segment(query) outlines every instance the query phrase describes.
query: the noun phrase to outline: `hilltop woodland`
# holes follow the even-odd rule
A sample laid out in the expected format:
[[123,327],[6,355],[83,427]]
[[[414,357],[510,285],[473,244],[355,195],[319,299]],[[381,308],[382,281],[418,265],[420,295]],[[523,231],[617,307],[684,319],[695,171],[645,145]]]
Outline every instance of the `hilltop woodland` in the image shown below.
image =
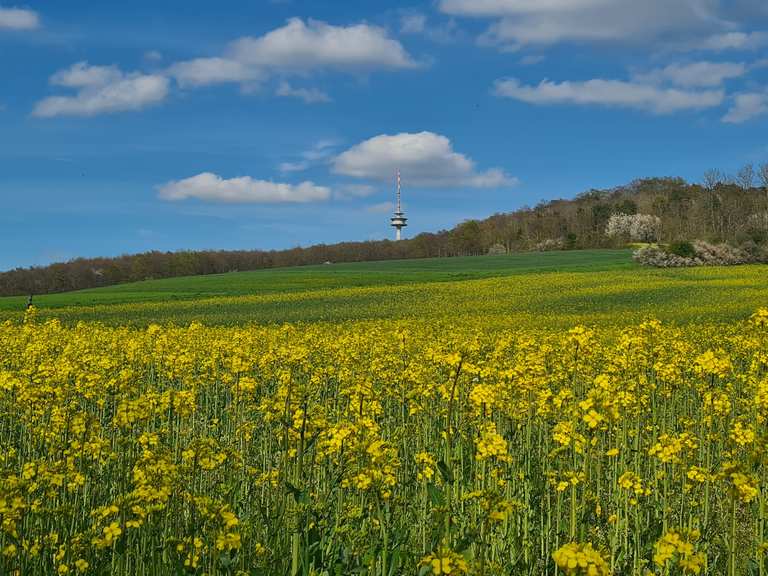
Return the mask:
[[741,169],[736,177],[729,177],[717,171],[707,172],[701,184],[691,184],[680,178],[657,178],[637,180],[628,185],[608,190],[590,190],[570,200],[554,200],[508,213],[500,213],[483,220],[468,220],[449,230],[422,234],[400,242],[386,240],[319,245],[275,251],[250,250],[246,251],[152,252],[108,258],[80,258],[67,262],[0,273],[0,296],[62,292],[154,278],[209,274],[321,263],[493,254],[517,251],[621,247],[636,239],[627,234],[606,233],[611,216],[640,215],[656,223],[651,240],[662,243],[701,240],[752,249],[768,245],[768,168],[767,164],[758,169],[748,165]]

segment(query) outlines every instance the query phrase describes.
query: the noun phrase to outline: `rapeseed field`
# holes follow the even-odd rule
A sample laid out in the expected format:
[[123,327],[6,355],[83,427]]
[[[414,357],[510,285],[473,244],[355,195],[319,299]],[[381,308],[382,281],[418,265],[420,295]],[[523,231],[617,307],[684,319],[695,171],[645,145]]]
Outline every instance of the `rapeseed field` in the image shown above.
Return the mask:
[[729,322],[676,324],[649,319],[562,328],[467,315],[453,318],[449,307],[435,299],[435,312],[422,318],[231,326],[186,325],[110,326],[92,322],[67,323],[30,312],[0,327],[0,574],[28,574],[443,575],[767,574],[768,468],[768,311],[764,307]]
[[[316,270],[291,269],[294,275],[287,281],[288,273],[276,270],[152,281],[89,291],[41,296],[34,298],[40,319],[56,318],[69,325],[84,321],[120,326],[146,327],[152,323],[186,325],[196,321],[208,325],[241,326],[248,323],[273,324],[318,322],[333,323],[364,320],[425,319],[505,327],[516,326],[566,330],[576,325],[625,326],[654,318],[678,324],[697,323],[727,323],[746,317],[767,302],[766,266],[754,265],[664,270],[642,268],[622,269],[617,264],[600,271],[600,260],[593,260],[596,270],[554,271],[497,265],[493,273],[506,275],[480,279],[466,263],[467,278],[448,280],[448,275],[425,272],[420,282],[414,270],[402,279],[390,271],[383,280],[374,271],[388,271],[391,263],[379,263],[379,268],[364,267],[362,272],[341,271],[338,278],[329,270],[324,277]],[[22,321],[26,298],[0,298],[0,320]],[[535,261],[530,257],[522,262],[532,267]],[[227,281],[234,287],[225,293]],[[490,258],[476,257],[469,262]],[[452,272],[460,276],[459,267]]]

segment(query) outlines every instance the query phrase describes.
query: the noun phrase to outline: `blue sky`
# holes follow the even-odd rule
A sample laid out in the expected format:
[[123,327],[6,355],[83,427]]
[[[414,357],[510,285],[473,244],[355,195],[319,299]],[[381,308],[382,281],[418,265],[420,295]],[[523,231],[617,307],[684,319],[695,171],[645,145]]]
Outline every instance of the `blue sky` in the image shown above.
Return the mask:
[[440,0],[426,2],[295,0],[218,3],[196,0],[156,2],[31,1],[21,4],[0,0],[0,197],[0,269],[49,263],[79,256],[115,255],[149,250],[279,248],[318,243],[391,237],[390,217],[395,169],[401,168],[409,235],[450,227],[461,221],[648,176],[680,176],[696,181],[710,167],[733,173],[743,164],[768,161],[765,124],[768,117],[768,7],[763,0]]

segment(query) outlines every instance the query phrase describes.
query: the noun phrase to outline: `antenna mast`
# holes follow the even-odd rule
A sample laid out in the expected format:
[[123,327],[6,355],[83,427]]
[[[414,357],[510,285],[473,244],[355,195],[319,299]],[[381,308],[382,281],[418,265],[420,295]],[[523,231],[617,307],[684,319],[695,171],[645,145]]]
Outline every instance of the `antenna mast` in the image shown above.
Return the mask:
[[399,168],[397,171],[397,206],[396,213],[401,213],[401,174]]

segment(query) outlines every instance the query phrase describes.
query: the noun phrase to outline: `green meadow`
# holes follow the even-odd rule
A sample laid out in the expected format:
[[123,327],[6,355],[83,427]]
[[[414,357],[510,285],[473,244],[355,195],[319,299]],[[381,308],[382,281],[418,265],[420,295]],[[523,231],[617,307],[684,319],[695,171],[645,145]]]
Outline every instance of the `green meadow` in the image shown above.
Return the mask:
[[[249,323],[328,322],[390,318],[445,318],[447,309],[454,318],[493,317],[500,323],[517,323],[528,327],[567,326],[577,323],[600,324],[625,324],[652,317],[674,322],[725,322],[741,318],[768,302],[767,267],[759,265],[666,270],[644,268],[634,263],[628,250],[591,250],[490,256],[334,264],[155,280],[82,291],[34,297],[40,318],[56,317],[67,323],[86,321],[142,326],[154,323],[186,324],[195,321],[207,324],[232,325]],[[19,319],[23,313],[26,297],[0,298],[0,319]]]

